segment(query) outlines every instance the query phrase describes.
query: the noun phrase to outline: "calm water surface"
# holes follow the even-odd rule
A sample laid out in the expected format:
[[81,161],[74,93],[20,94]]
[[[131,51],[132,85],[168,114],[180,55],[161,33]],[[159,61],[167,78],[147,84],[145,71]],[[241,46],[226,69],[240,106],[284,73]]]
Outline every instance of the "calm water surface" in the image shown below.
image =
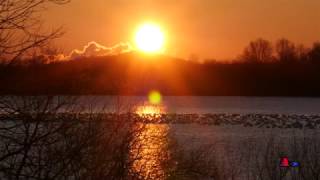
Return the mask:
[[[320,98],[288,97],[243,97],[201,96],[163,96],[161,104],[157,107],[161,107],[162,111],[168,113],[197,113],[201,114],[210,113],[238,113],[242,114],[249,113],[263,113],[268,114],[272,113],[289,114],[320,114]],[[82,96],[80,101],[86,104],[94,104],[98,107],[104,107],[114,109],[121,106],[124,109],[129,109],[133,107],[138,107],[142,111],[157,111],[148,104],[148,98],[141,96],[122,96],[118,97],[112,96]]]

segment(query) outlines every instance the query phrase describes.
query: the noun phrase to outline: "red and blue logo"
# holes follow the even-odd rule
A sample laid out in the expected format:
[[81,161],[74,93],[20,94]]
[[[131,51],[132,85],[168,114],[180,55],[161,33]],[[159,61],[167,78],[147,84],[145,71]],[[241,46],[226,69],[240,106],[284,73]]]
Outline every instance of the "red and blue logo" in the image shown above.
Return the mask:
[[287,157],[281,157],[280,160],[280,167],[288,168],[289,167],[300,167],[300,163],[296,161],[289,161],[289,158]]

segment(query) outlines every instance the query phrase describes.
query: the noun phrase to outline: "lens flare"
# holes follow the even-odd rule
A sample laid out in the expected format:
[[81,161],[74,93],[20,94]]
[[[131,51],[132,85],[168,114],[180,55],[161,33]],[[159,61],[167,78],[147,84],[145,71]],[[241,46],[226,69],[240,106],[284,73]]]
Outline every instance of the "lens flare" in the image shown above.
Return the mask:
[[161,92],[155,91],[151,91],[148,96],[149,103],[156,105],[161,103],[162,97],[160,93]]

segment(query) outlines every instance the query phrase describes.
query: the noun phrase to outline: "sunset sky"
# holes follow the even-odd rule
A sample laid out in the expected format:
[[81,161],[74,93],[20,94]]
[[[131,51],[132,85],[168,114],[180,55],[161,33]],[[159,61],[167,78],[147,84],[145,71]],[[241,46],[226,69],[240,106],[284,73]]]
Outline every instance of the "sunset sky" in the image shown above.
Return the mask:
[[285,37],[297,43],[302,43],[309,45],[315,41],[320,40],[320,0],[89,0],[72,0],[69,4],[61,6],[56,6],[50,7],[43,17],[49,27],[57,27],[63,24],[66,34],[55,44],[64,49],[65,52],[69,52],[76,48],[80,49],[89,42],[94,41],[107,47],[116,45],[121,42],[126,42],[133,43],[134,34],[137,27],[145,22],[153,22],[158,24],[166,34],[166,53],[170,55],[184,58],[188,58],[192,54],[196,54],[200,59],[207,58],[226,59],[235,57],[242,52],[243,49],[249,41],[261,37],[273,41],[282,37]]

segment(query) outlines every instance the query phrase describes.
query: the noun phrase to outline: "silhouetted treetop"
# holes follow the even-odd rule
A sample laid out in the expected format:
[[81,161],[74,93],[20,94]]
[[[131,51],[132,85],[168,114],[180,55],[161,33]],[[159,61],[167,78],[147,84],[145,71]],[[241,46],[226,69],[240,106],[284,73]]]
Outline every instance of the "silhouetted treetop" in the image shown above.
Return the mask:
[[311,48],[309,55],[310,53],[310,59],[315,63],[320,63],[320,42],[316,42],[315,44],[314,42],[312,49]]
[[297,58],[297,54],[295,44],[286,39],[279,39],[276,43],[275,48],[276,52],[276,56],[278,59],[279,60],[283,62],[295,61]]
[[267,62],[272,60],[272,56],[273,52],[272,44],[268,41],[260,38],[256,40],[249,43],[249,44],[245,49],[242,56],[243,59],[248,61],[251,62]]

